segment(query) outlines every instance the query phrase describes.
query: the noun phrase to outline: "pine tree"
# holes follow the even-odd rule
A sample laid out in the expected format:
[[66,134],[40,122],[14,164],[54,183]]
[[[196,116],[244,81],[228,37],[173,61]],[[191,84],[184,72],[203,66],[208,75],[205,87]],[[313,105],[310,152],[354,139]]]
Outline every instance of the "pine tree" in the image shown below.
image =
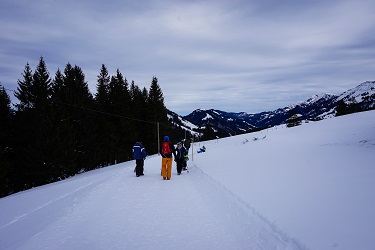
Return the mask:
[[132,138],[133,134],[131,130],[131,121],[124,117],[130,117],[130,108],[131,99],[127,80],[117,68],[116,76],[112,76],[110,84],[109,93],[111,112],[119,116],[120,117],[112,117],[111,119],[114,127],[113,131],[115,134],[112,141],[113,143],[112,157],[114,162],[122,162],[130,159],[131,153],[132,142]]
[[0,124],[0,133],[4,132],[9,125],[10,123],[11,117],[13,113],[12,109],[11,108],[11,103],[10,98],[4,87],[2,85],[0,81],[0,120],[2,121]]
[[40,110],[44,109],[51,94],[51,80],[45,63],[43,57],[40,57],[40,60],[38,65],[33,75],[32,94],[34,98],[33,102],[35,108],[39,110]]
[[15,95],[20,101],[15,119],[15,129],[17,132],[14,138],[15,143],[14,150],[15,157],[14,168],[18,174],[20,179],[19,184],[28,187],[36,186],[50,182],[52,178],[50,171],[51,167],[51,158],[50,149],[51,151],[50,137],[52,133],[52,128],[50,122],[50,85],[51,81],[49,75],[46,65],[42,57],[40,57],[39,63],[32,75],[31,70],[27,63],[24,73],[24,81],[18,81],[19,86]]
[[95,96],[95,101],[97,105],[97,108],[102,111],[109,111],[109,87],[110,77],[108,73],[108,71],[105,65],[103,63],[102,66],[100,73],[97,78],[97,82],[96,89],[97,87],[97,92]]
[[134,143],[135,140],[140,140],[144,142],[145,143],[146,142],[145,138],[142,138],[142,134],[143,135],[141,131],[143,131],[144,123],[137,120],[143,120],[144,118],[144,111],[145,109],[146,101],[143,97],[141,89],[136,85],[134,81],[132,81],[130,85],[129,91],[130,99],[130,106],[131,108],[129,109],[128,116],[133,119],[130,123],[130,131],[132,135],[132,142]]
[[74,154],[69,146],[73,144],[73,137],[71,129],[67,122],[67,117],[69,117],[70,106],[68,106],[63,102],[64,98],[64,92],[66,92],[66,87],[64,81],[64,77],[59,68],[56,70],[55,77],[52,81],[51,86],[51,107],[52,113],[50,118],[51,126],[53,129],[53,134],[50,139],[53,146],[53,149],[51,153],[51,158],[53,162],[53,167],[51,170],[54,180],[63,179],[69,176],[66,170],[67,166],[72,166],[74,163]]
[[111,123],[111,117],[103,114],[111,111],[109,96],[109,89],[110,77],[107,68],[103,63],[102,65],[100,73],[97,78],[97,92],[95,98],[96,109],[104,113],[95,115],[95,139],[98,146],[96,150],[96,156],[98,164],[102,167],[109,165],[111,156],[110,152],[111,150],[111,140],[113,131],[113,127]]
[[131,104],[132,110],[131,108],[131,113],[130,117],[134,118],[135,119],[143,119],[144,117],[144,113],[145,105],[147,100],[144,99],[144,95],[142,95],[142,92],[138,85],[137,86],[133,80],[130,86],[130,91],[129,91],[131,99]]
[[23,80],[18,80],[18,84],[17,91],[15,91],[15,97],[19,99],[19,104],[16,104],[17,109],[21,111],[27,109],[32,108],[33,106],[32,86],[33,82],[32,71],[28,62],[25,67],[24,72],[22,75],[23,76]]
[[51,83],[51,98],[55,100],[56,102],[57,100],[61,101],[61,98],[59,98],[60,93],[61,94],[64,87],[64,82],[63,75],[60,70],[61,69],[57,69],[54,80]]
[[13,112],[10,105],[11,103],[10,98],[5,89],[0,82],[0,144],[0,197],[4,196],[11,192],[12,188],[11,186],[12,184],[11,172],[12,170],[11,158],[12,146],[12,132],[11,130],[12,126],[11,119],[12,121]]
[[64,69],[63,81],[63,85],[61,89],[61,93],[58,95],[62,106],[59,130],[61,135],[66,137],[63,140],[64,155],[67,156],[63,159],[64,173],[65,177],[76,174],[83,169],[84,170],[94,169],[96,160],[94,153],[95,142],[92,136],[94,132],[93,125],[93,114],[87,110],[92,108],[94,103],[92,95],[89,90],[85,77],[80,67],[76,66],[73,67],[69,62]]
[[[150,89],[148,93],[147,106],[147,114],[148,120],[153,121],[151,122],[159,123],[159,131],[160,135],[167,135],[167,134],[171,135],[172,133],[171,127],[169,125],[169,121],[167,115],[167,110],[164,103],[164,98],[163,93],[158,83],[158,79],[154,76],[151,83]],[[148,130],[150,131],[149,136],[149,141],[153,143],[150,146],[153,152],[157,152],[158,145],[157,144],[157,132],[155,124],[148,124]],[[179,140],[179,138],[172,138],[172,140]]]
[[40,57],[39,63],[33,75],[31,68],[27,62],[23,75],[24,81],[18,80],[18,86],[15,96],[19,99],[20,103],[16,105],[20,111],[30,108],[36,108],[41,109],[45,106],[48,99],[50,95],[50,86],[51,80],[50,80],[48,71],[45,63],[43,57]]
[[147,100],[149,108],[151,109],[151,119],[154,121],[166,122],[167,114],[166,108],[164,104],[164,100],[163,93],[158,83],[158,79],[155,77],[153,77],[150,88],[148,96],[148,100]]

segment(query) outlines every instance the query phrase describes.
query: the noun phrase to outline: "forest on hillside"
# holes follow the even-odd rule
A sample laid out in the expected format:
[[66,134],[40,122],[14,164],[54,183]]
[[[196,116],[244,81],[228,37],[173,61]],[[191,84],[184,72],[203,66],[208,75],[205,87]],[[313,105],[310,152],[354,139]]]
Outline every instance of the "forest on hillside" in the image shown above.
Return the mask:
[[97,77],[96,92],[94,96],[90,91],[83,72],[79,66],[68,63],[62,73],[59,68],[52,79],[42,56],[39,63],[33,72],[28,62],[22,74],[23,78],[18,80],[18,86],[16,90],[10,90],[19,101],[13,107],[7,90],[0,84],[0,197],[34,187],[64,179],[82,172],[130,160],[132,159],[132,147],[137,140],[143,142],[148,154],[154,154],[158,152],[159,143],[158,138],[168,134],[174,140],[182,139],[185,132],[173,126],[168,120],[163,93],[158,83],[158,79],[154,75],[149,89],[138,87],[133,80],[129,85],[127,80],[117,68],[116,75],[110,76],[104,63]]

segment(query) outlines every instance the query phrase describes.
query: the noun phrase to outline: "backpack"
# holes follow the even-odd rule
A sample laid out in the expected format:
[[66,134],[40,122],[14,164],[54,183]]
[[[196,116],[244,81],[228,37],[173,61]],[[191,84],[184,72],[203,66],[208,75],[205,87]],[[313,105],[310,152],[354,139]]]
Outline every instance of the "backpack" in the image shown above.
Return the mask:
[[169,155],[170,155],[171,151],[169,144],[169,142],[163,142],[162,147],[161,153],[166,156]]

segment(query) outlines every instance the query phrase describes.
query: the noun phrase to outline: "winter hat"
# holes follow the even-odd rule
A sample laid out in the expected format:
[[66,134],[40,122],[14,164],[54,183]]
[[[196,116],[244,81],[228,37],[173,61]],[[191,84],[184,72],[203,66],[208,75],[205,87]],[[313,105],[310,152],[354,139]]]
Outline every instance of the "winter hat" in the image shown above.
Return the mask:
[[164,141],[169,141],[169,137],[167,136],[165,136],[164,139]]

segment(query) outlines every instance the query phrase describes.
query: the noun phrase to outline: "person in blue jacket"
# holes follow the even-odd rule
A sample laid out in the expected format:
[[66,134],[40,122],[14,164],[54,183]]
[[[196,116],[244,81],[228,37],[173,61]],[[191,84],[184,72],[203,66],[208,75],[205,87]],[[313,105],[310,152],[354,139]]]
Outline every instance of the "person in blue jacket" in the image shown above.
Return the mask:
[[136,170],[135,170],[137,178],[138,177],[144,175],[143,170],[144,172],[144,160],[146,159],[147,153],[146,155],[146,150],[142,144],[141,142],[136,142],[134,146],[133,147],[133,154],[134,158],[136,161]]

